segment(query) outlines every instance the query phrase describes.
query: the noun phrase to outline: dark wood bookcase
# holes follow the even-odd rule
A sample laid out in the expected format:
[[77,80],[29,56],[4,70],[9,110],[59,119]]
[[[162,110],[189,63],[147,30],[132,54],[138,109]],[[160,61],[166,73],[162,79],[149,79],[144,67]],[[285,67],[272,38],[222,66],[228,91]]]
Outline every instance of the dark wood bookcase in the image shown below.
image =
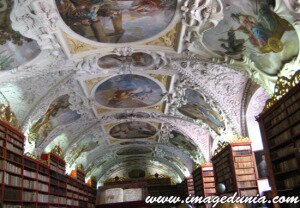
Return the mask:
[[95,207],[96,193],[96,187],[91,187],[91,185],[85,184],[83,170],[80,174],[80,178],[74,178],[65,174],[65,161],[57,155],[53,153],[46,154],[42,154],[40,159],[35,159],[24,154],[24,135],[0,120],[0,203],[6,207],[39,208],[70,207],[91,208]]
[[[299,83],[294,87],[273,105],[268,109],[259,115],[257,119],[259,123],[263,140],[264,148],[264,152],[268,168],[269,178],[273,196],[300,196],[300,119],[300,83]],[[282,205],[282,207],[292,207],[292,204],[288,205]],[[275,206],[279,207],[279,203]]]
[[256,196],[258,193],[258,187],[257,180],[258,178],[255,157],[251,146],[251,142],[244,141],[242,142],[236,141],[238,142],[231,142],[215,155],[213,156],[212,160],[213,168],[215,172],[215,183],[217,187],[219,183],[220,184],[224,184],[226,188],[223,193],[217,192],[218,195],[225,194],[232,194],[237,192],[239,196]]
[[0,183],[0,203],[6,204],[12,206],[21,206],[23,199],[23,170],[24,168],[23,163],[24,141],[24,136],[16,130],[0,120]]
[[193,196],[195,195],[194,186],[193,177],[191,176],[186,178],[181,182],[179,189],[180,189],[182,193],[181,192],[182,197],[186,197],[190,195]]
[[[203,164],[205,165],[201,165],[194,170],[193,173],[193,178],[195,191],[195,195],[200,197],[201,196],[207,197],[210,196],[215,196],[216,194],[215,183],[214,172],[212,164]],[[197,204],[196,207],[198,208],[202,207],[204,208],[211,207],[211,205],[207,204]]]

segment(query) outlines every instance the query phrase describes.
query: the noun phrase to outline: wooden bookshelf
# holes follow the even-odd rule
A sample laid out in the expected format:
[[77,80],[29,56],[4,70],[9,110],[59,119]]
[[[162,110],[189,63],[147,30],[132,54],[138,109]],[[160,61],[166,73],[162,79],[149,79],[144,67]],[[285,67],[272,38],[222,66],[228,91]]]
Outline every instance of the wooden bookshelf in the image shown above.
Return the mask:
[[[259,123],[263,140],[265,157],[267,163],[270,182],[273,196],[300,196],[300,156],[299,158],[300,150],[300,83],[299,83],[273,105],[259,116],[257,119]],[[286,205],[286,207],[293,207],[290,205]]]
[[23,189],[23,163],[24,141],[24,136],[19,132],[5,123],[0,120],[0,178],[1,182],[0,197],[0,203],[13,207],[22,206],[23,196],[22,197]]
[[[206,197],[210,196],[214,196],[216,195],[215,182],[214,173],[212,164],[204,164],[206,165],[201,165],[193,171],[193,177],[195,193],[196,196],[202,196]],[[203,207],[204,208],[211,207],[211,205],[207,204],[197,204],[197,208]]]
[[180,189],[182,193],[181,192],[182,197],[186,197],[190,195],[193,196],[195,195],[194,186],[193,177],[191,176],[186,178],[181,182],[180,187]]
[[212,158],[212,162],[215,173],[215,182],[216,186],[219,184],[224,184],[226,188],[225,193],[220,193],[217,191],[217,195],[226,194],[233,194],[237,192],[239,196],[256,196],[258,193],[258,187],[257,180],[258,178],[255,157],[251,146],[251,142],[231,142],[226,146]]
[[43,153],[40,160],[24,155],[24,136],[19,132],[0,120],[0,203],[4,205],[4,207],[43,208],[66,207],[87,208],[91,208],[95,207],[96,193],[96,188],[84,183],[84,178],[85,176],[82,170],[80,179],[75,178],[65,175],[65,161],[54,153],[44,154]]

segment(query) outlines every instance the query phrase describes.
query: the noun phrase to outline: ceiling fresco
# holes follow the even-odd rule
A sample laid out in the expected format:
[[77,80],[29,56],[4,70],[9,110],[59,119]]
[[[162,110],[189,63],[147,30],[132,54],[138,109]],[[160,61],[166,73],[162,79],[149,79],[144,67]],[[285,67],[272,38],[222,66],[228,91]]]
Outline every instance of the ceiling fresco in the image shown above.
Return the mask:
[[128,147],[120,149],[117,153],[118,156],[124,156],[141,155],[148,154],[152,153],[152,150],[148,148],[144,147],[140,147],[136,146],[134,147]]
[[10,14],[13,7],[13,0],[1,0],[0,3],[0,70],[9,70],[19,66],[35,58],[40,52],[39,46],[35,41],[30,39],[23,36],[19,33],[13,30],[11,26]]
[[97,1],[87,0],[89,1],[56,0],[57,7],[61,16],[67,25],[76,33],[89,39],[103,43],[127,43],[134,42],[150,38],[162,32],[169,24],[175,15],[177,2],[176,0],[155,0],[141,1],[137,0],[125,1],[119,0]]
[[71,123],[79,119],[80,118],[80,114],[79,114],[75,111],[70,109],[69,97],[68,95],[64,95],[57,98],[57,99],[52,102],[47,111],[40,119],[33,124],[29,131],[29,140],[34,141],[35,141],[37,146],[45,139],[46,139],[50,132],[57,127],[61,125],[65,125],[69,123]]
[[206,102],[204,97],[198,92],[194,90],[188,89],[185,92],[185,98],[187,102],[185,105],[181,106],[178,110],[183,114],[194,119],[198,119],[202,120],[207,124],[219,134],[222,128],[225,128],[225,125],[219,113],[215,110]]
[[109,79],[100,84],[95,91],[95,99],[100,105],[111,108],[138,108],[145,107],[157,104],[163,97],[163,90],[156,82],[149,78],[140,75],[132,74],[125,74],[116,76]]
[[[0,112],[8,112],[13,118],[11,124],[18,125],[27,137],[25,151],[34,155],[51,151],[56,145],[60,146],[67,164],[67,174],[77,166],[82,165],[88,176],[94,176],[100,184],[114,176],[137,178],[157,173],[170,176],[174,181],[179,182],[185,177],[189,176],[195,166],[210,161],[211,154],[218,141],[226,141],[235,136],[251,136],[247,130],[247,120],[255,123],[254,115],[263,107],[266,97],[273,94],[276,81],[281,76],[289,78],[299,69],[299,23],[298,19],[299,11],[287,0],[182,0],[34,0],[18,1],[0,0]],[[259,86],[259,95],[253,92],[254,88],[248,86]],[[254,110],[248,110],[252,104]]]
[[252,0],[232,1],[226,0],[225,3],[224,19],[218,24],[218,26],[206,32],[203,40],[206,45],[210,46],[212,50],[221,55],[227,54],[226,55],[235,59],[240,59],[244,56],[249,57],[256,65],[260,69],[270,75],[277,75],[283,64],[295,57],[298,53],[299,47],[297,34],[293,27],[288,21],[283,19],[271,10],[272,5],[269,5],[274,1],[262,0]]
[[133,121],[131,122],[122,123],[118,124],[111,129],[109,133],[112,137],[119,139],[135,139],[148,138],[154,136],[157,132],[156,128],[150,124],[149,123]]
[[180,133],[176,131],[173,131],[171,132],[170,143],[178,148],[188,155],[196,162],[197,162],[201,161],[203,157],[202,158],[201,150],[191,141],[187,140],[187,138],[183,135]]

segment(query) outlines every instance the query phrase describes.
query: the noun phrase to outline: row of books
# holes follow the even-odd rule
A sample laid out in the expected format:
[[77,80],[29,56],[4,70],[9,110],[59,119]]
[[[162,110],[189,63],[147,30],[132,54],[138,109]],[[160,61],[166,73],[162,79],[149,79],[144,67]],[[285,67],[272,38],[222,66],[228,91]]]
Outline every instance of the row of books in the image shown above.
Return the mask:
[[300,110],[298,110],[298,111],[289,117],[290,123],[293,124],[299,121],[300,114]]
[[233,151],[233,156],[237,156],[248,155],[252,154],[252,151],[250,150],[241,150],[237,151]]
[[203,185],[207,188],[210,188],[215,187],[215,183],[214,182],[212,183],[206,182],[208,183],[206,183]]
[[294,144],[290,144],[276,151],[274,151],[270,152],[270,154],[272,159],[276,159],[280,157],[282,157],[288,155],[292,153],[294,153],[295,149]]
[[4,145],[4,140],[0,139],[0,147],[3,147]]
[[220,177],[226,175],[231,174],[231,170],[230,167],[226,166],[228,167],[221,169],[217,169],[216,173],[215,173],[217,177]]
[[6,143],[6,147],[8,151],[9,150],[15,153],[22,155],[23,153],[23,149],[20,149],[20,147],[17,147],[12,144],[8,143]]
[[234,160],[236,162],[248,162],[253,160],[252,156],[243,156],[241,157],[235,157]]
[[38,180],[48,183],[49,183],[50,178],[48,177],[50,176],[47,176],[43,175],[39,173],[37,174],[38,178],[37,176]]
[[4,162],[2,163],[4,163],[6,168],[5,169],[9,171],[17,174],[21,174],[22,170],[21,168],[9,162],[2,161]]
[[229,160],[228,158],[225,158],[221,160],[215,163],[215,164],[218,168],[218,170],[228,169],[229,168],[227,164],[228,164]]
[[299,166],[298,162],[296,158],[293,158],[289,159],[285,161],[279,162],[281,163],[274,164],[273,169],[274,167],[274,171],[275,175],[277,173],[283,172],[289,170],[291,170],[299,168]]
[[24,169],[23,173],[25,177],[26,176],[30,178],[34,178],[34,180],[37,176],[37,173],[33,171],[31,171]]
[[251,146],[249,145],[245,145],[243,146],[233,146],[232,149],[234,151],[251,150]]
[[268,138],[272,138],[274,136],[279,134],[283,129],[287,129],[289,126],[289,122],[288,120],[284,120],[281,122],[277,125],[276,124],[276,128],[272,128],[267,131],[266,130],[266,135]]
[[6,140],[18,146],[19,147],[23,148],[23,142],[20,141],[15,139],[16,138],[14,138],[10,136],[8,134],[6,139],[8,139]]
[[264,122],[267,122],[274,119],[276,117],[283,111],[285,111],[285,107],[286,109],[285,105],[281,105],[275,109],[271,112],[269,112],[269,114],[265,117]]
[[238,188],[243,188],[252,187],[256,187],[257,186],[257,182],[255,181],[244,181],[236,183],[238,184]]
[[292,128],[293,136],[300,135],[300,123],[298,124]]
[[241,181],[252,180],[256,180],[256,178],[255,174],[251,174],[249,175],[238,175],[237,177],[237,181]]
[[23,191],[23,201],[32,202],[36,202],[37,198],[37,193],[32,191]]
[[203,171],[203,174],[202,172],[203,177],[205,177],[214,176],[214,175],[213,171]]
[[215,188],[208,188],[204,190],[206,191],[204,192],[209,193],[216,193],[216,192]]
[[218,177],[217,180],[220,181],[227,181],[233,183],[232,176],[231,174],[224,174],[220,176],[216,176]]
[[15,139],[20,140],[18,141],[23,141],[22,137],[18,136],[17,134],[12,131],[8,129],[7,128],[7,133]]
[[9,187],[5,187],[4,196],[4,200],[22,201],[22,190]]
[[272,125],[272,127],[276,124],[277,124],[281,121],[287,116],[285,111],[282,111],[279,115],[270,120],[268,120],[268,121],[264,123],[264,127],[267,129],[271,127]]
[[293,103],[293,104],[287,107],[286,109],[289,115],[294,114],[294,112],[300,109],[300,103]]
[[285,103],[287,104],[285,105],[290,105],[298,100],[299,100],[300,96],[300,94],[298,90],[294,95],[288,98]]
[[0,132],[0,138],[5,138],[5,133],[1,131]]
[[214,177],[204,177],[203,180],[203,182],[214,182]]
[[24,158],[24,166],[34,169],[37,169],[38,164],[28,159]]
[[250,174],[254,174],[255,172],[254,166],[253,168],[249,168],[237,169],[235,171],[237,175]]
[[19,164],[20,165],[22,165],[22,156],[21,156],[10,151],[6,151],[6,159],[9,160],[13,161]]
[[67,200],[67,205],[72,206],[78,206],[79,205],[79,201],[78,200],[68,199]]
[[258,190],[256,189],[244,189],[246,190],[241,190],[240,193],[241,196],[256,196],[258,194]]
[[4,176],[4,184],[13,186],[20,187],[22,186],[22,178],[18,176],[7,174],[9,173],[5,173]]
[[291,134],[289,130],[287,128],[287,130],[283,132],[275,137],[271,139],[269,139],[269,142],[270,148],[274,148],[273,147],[283,143],[291,139]]
[[78,192],[79,191],[78,187],[75,187],[69,184],[67,184],[67,189],[73,191]]
[[237,162],[234,163],[235,168],[249,168],[254,167],[254,163],[252,162],[251,162],[235,163]]
[[278,180],[277,182],[280,188],[281,187],[283,189],[292,189],[296,187],[300,188],[299,187],[300,183],[300,175],[298,174],[296,174],[290,178],[288,178],[284,180]]

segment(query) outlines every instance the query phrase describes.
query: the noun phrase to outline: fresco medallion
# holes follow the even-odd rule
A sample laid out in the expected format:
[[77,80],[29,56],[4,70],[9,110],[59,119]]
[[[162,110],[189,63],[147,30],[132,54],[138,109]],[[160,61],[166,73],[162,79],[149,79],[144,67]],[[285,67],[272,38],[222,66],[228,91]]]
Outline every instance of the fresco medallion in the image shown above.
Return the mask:
[[65,23],[76,33],[91,40],[97,41],[103,43],[125,43],[134,42],[150,38],[160,33],[169,25],[175,15],[177,4],[177,0],[96,0],[56,0],[56,4],[59,12]]
[[95,99],[100,105],[111,108],[139,108],[144,107],[151,106],[158,103],[163,97],[163,92],[161,87],[154,81],[146,77],[138,75],[130,74],[124,75],[118,75],[111,78],[105,81],[98,86],[95,92]]
[[151,55],[141,52],[137,52],[139,53],[134,53],[130,56],[121,56],[114,54],[107,55],[100,58],[98,62],[100,68],[107,69],[119,68],[123,66],[123,65],[127,65],[135,67],[147,67],[153,64],[154,61]]
[[148,123],[144,122],[130,121],[132,122],[129,122],[121,123],[113,127],[110,131],[110,135],[115,138],[120,139],[133,139],[148,138],[153,136],[157,133],[156,128]]
[[271,75],[277,75],[283,64],[290,60],[298,54],[299,48],[299,42],[296,31],[294,29],[288,22],[280,17],[270,9],[275,5],[269,4],[275,1],[257,0],[224,0],[224,4],[226,7],[224,10],[224,19],[214,28],[204,33],[203,42],[213,51],[221,55],[226,55],[236,59],[240,59],[245,56],[255,63],[258,68]]

